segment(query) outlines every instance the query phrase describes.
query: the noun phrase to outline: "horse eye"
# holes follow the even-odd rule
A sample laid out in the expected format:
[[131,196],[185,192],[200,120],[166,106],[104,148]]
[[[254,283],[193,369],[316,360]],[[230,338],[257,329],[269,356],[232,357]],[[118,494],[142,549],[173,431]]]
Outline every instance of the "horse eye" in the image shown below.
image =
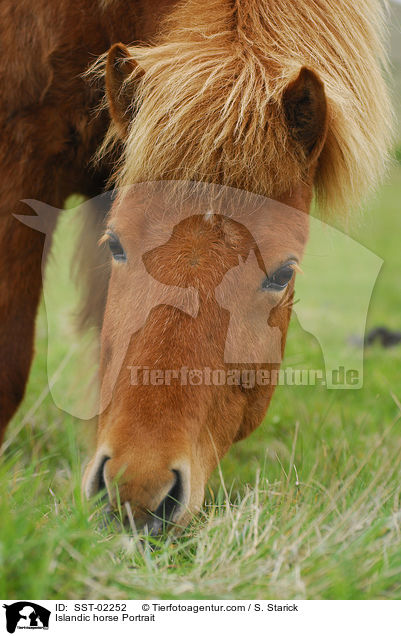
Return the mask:
[[294,269],[293,268],[294,262],[291,261],[282,266],[275,272],[269,277],[266,277],[262,284],[262,289],[266,290],[275,291],[279,291],[283,290],[287,286],[291,279],[294,273]]
[[112,232],[107,232],[108,238],[107,242],[112,255],[113,259],[118,262],[125,262],[127,259],[125,252],[118,237]]

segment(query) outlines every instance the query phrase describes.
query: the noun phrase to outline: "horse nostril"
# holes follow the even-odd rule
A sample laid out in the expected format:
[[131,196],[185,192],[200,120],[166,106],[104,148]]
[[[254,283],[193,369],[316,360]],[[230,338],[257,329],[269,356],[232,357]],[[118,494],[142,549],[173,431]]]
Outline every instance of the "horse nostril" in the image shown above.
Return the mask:
[[101,491],[106,489],[107,487],[105,475],[105,466],[107,461],[111,459],[110,455],[106,455],[102,452],[98,452],[91,462],[87,465],[83,478],[83,491],[88,499],[96,495]]
[[156,518],[162,521],[169,522],[173,521],[176,513],[183,503],[184,491],[182,477],[180,471],[174,469],[173,471],[175,478],[175,480],[167,495],[159,505],[157,509],[153,513]]
[[99,459],[98,465],[94,472],[90,481],[90,494],[94,495],[102,491],[106,491],[107,488],[104,471],[105,470],[105,466],[108,460],[111,459],[109,456],[104,456]]
[[106,456],[107,457],[104,457],[99,466],[96,478],[97,480],[97,486],[98,492],[103,491],[101,490],[106,490],[106,484],[104,472],[106,462],[111,458]]

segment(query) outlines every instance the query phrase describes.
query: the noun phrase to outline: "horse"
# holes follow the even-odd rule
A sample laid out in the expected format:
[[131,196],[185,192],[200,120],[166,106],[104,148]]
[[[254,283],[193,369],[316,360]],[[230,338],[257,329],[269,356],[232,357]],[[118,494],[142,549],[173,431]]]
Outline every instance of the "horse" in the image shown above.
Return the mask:
[[[96,451],[85,471],[83,483],[87,497],[106,490],[112,508],[119,500],[130,505],[136,522],[158,532],[162,522],[183,526],[202,504],[207,478],[233,443],[247,436],[262,422],[275,389],[274,381],[248,386],[242,379],[226,384],[177,382],[179,368],[231,371],[232,362],[225,357],[227,342],[245,341],[245,349],[267,349],[270,363],[250,362],[253,371],[275,371],[279,366],[290,318],[295,278],[307,239],[308,216],[314,194],[322,211],[334,215],[354,207],[375,187],[385,168],[391,137],[391,107],[385,80],[384,13],[379,0],[300,0],[295,5],[288,0],[188,0],[181,2],[124,2],[118,0],[80,1],[72,7],[59,0],[50,7],[39,1],[34,19],[27,4],[3,3],[1,23],[8,39],[2,62],[3,87],[1,159],[4,166],[1,269],[3,276],[1,313],[0,432],[4,429],[23,396],[31,361],[35,314],[41,290],[41,247],[44,239],[17,222],[10,212],[23,212],[22,198],[38,198],[59,208],[73,191],[94,198],[111,183],[118,193],[108,215],[89,214],[81,243],[82,280],[86,277],[87,300],[82,309],[82,324],[95,324],[101,333],[100,387],[101,400]],[[230,330],[230,315],[236,299],[227,289],[227,276],[241,287],[249,301],[257,305],[253,344],[240,322]],[[181,290],[172,305],[156,294],[145,321],[136,320],[147,284],[144,269],[154,282]],[[187,307],[181,293],[190,286],[195,292],[197,307]],[[271,339],[275,327],[281,334],[277,355],[271,359]],[[147,242],[155,227],[161,238],[154,245]],[[249,219],[257,216],[257,233],[248,230]],[[234,215],[231,192],[243,213]],[[106,284],[99,282],[99,270],[108,272]],[[270,203],[264,217],[263,204],[252,195]],[[238,264],[242,276],[229,277]],[[156,383],[145,380],[152,372]]]

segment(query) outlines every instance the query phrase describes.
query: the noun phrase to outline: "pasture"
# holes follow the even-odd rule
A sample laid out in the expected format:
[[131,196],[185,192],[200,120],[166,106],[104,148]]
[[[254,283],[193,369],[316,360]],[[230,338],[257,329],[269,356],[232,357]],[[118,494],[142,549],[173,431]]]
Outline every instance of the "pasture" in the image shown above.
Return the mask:
[[[46,314],[42,305],[37,324],[37,352],[24,403],[8,429],[4,455],[0,464],[0,597],[5,598],[184,598],[291,598],[334,599],[399,598],[401,594],[401,386],[400,379],[401,345],[387,350],[377,345],[365,350],[364,388],[356,391],[331,391],[315,386],[279,386],[264,422],[251,437],[233,447],[212,478],[203,511],[179,539],[167,536],[163,541],[144,537],[143,543],[131,532],[101,525],[100,506],[81,500],[81,473],[87,456],[88,426],[57,410],[49,394],[46,365],[47,339]],[[401,165],[394,166],[386,182],[361,217],[353,219],[352,236],[385,260],[371,299],[367,328],[381,325],[401,330],[400,305]],[[302,368],[321,368],[321,351],[314,337],[303,331],[293,316],[288,337],[285,365]],[[61,321],[63,317],[63,289],[59,288]],[[71,238],[59,233],[56,238],[66,244]],[[65,343],[60,342],[60,358],[64,355]]]

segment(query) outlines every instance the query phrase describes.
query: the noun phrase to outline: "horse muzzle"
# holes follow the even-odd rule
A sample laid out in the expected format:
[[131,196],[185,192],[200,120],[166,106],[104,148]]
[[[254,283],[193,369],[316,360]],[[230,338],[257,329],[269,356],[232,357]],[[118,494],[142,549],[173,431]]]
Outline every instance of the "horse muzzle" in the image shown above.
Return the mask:
[[127,514],[129,523],[134,522],[137,529],[143,529],[154,535],[158,535],[165,530],[186,525],[191,515],[191,471],[190,462],[185,459],[166,462],[165,458],[153,459],[151,465],[141,457],[136,457],[128,453],[119,457],[107,452],[107,449],[99,449],[85,470],[83,481],[83,490],[88,499],[102,492],[109,505],[109,509],[114,510],[120,508]]

